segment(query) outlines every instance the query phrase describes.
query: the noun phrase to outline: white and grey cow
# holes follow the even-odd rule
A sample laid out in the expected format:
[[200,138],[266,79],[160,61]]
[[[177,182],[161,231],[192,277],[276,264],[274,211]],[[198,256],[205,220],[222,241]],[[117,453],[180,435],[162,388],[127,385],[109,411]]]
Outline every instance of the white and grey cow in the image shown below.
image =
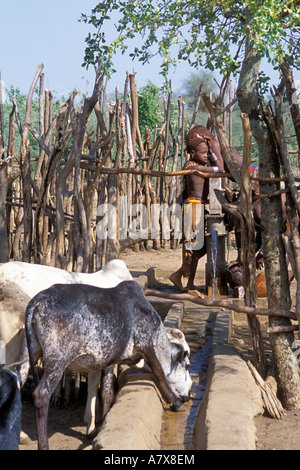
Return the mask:
[[[106,288],[114,287],[124,280],[132,280],[132,277],[124,261],[117,259],[109,262],[100,270],[94,273],[83,273],[71,272],[49,266],[33,264],[22,262],[14,261],[6,263],[0,265],[0,287],[1,291],[0,310],[0,344],[5,347],[5,363],[10,364],[18,362],[24,338],[25,324],[25,313],[26,307],[31,299],[39,292],[51,286],[56,283],[75,284],[85,283],[86,284]],[[84,420],[87,425],[87,435],[95,430],[95,422],[97,390],[101,375],[101,370],[88,375],[88,393],[86,406]]]
[[[183,374],[183,381],[187,380],[192,384],[190,376],[186,371],[189,369],[190,363],[190,348],[182,331],[176,328],[165,327],[168,339],[171,344],[173,353],[175,354],[176,349],[181,352],[181,364],[183,367],[181,370]],[[96,392],[100,379],[96,373],[88,375],[88,397],[84,420],[87,425],[87,434],[90,435],[96,430],[96,410],[97,396]],[[102,406],[101,413],[102,419],[110,409],[114,396],[114,365],[102,371],[101,382],[101,391],[100,389]],[[130,361],[130,364],[135,366],[140,369],[143,368],[144,370],[151,371],[147,363],[145,363],[144,359],[137,361]]]
[[[0,287],[1,291],[0,306],[0,339],[5,345],[6,363],[10,364],[18,361],[20,356],[24,338],[25,320],[24,321],[26,307],[34,295],[56,283],[64,283],[68,284],[81,283],[107,288],[115,286],[125,280],[132,280],[132,277],[125,263],[120,259],[109,261],[103,269],[93,273],[81,273],[71,272],[48,266],[14,261],[0,265]],[[101,369],[93,373],[88,374],[88,389],[84,420],[87,426],[87,434],[93,433],[96,428],[96,414],[97,392],[101,376]],[[175,344],[179,342],[185,352],[185,360],[188,367],[190,350],[183,333],[175,328],[166,328],[169,341]],[[106,391],[102,400],[108,405],[104,407],[106,411],[110,403],[110,393],[112,393],[112,371],[107,370],[102,377],[102,387]]]
[[10,364],[18,361],[24,336],[24,316],[26,307],[29,301],[40,291],[46,289],[55,283],[74,284],[84,283],[90,285],[106,288],[113,287],[125,280],[132,280],[132,277],[124,261],[117,259],[109,262],[100,270],[94,273],[80,273],[67,271],[54,267],[15,261],[4,263],[0,265],[0,289],[1,293],[0,302],[0,341],[5,345],[6,363]]
[[[115,364],[136,361],[143,357],[157,380],[161,392],[167,402],[171,404],[172,409],[176,411],[182,407],[182,401],[188,400],[192,382],[187,368],[186,357],[189,352],[180,346],[180,340],[175,344],[170,342],[161,318],[146,298],[141,287],[135,282],[125,281],[113,288],[105,289],[84,285],[65,285],[57,284],[39,293],[29,302],[25,315],[26,340],[28,348],[24,349],[24,360],[29,351],[30,362],[36,382],[35,362],[42,355],[44,364],[43,375],[33,393],[36,413],[39,449],[48,449],[47,426],[48,409],[50,398],[66,368],[88,373],[100,370],[109,370]],[[20,366],[19,372],[24,381],[29,367],[29,361]]]

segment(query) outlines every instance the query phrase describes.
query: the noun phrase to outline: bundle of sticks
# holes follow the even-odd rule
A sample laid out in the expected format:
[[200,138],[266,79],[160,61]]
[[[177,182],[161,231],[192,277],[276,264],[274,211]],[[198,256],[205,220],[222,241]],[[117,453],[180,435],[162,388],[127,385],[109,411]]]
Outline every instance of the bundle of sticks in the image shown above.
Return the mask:
[[269,383],[263,380],[262,378],[250,361],[248,361],[247,364],[253,376],[256,383],[260,387],[263,403],[265,408],[272,418],[273,417],[279,419],[284,415],[284,410],[281,403],[277,397],[275,392]]

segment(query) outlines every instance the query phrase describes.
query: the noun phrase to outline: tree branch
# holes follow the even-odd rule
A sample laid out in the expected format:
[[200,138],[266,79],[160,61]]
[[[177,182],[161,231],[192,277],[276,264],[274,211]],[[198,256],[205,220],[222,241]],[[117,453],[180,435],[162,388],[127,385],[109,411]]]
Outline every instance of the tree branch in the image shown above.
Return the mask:
[[274,308],[266,309],[268,308],[261,308],[251,307],[234,303],[231,303],[225,300],[215,300],[203,299],[199,297],[195,297],[194,295],[185,293],[183,294],[175,294],[167,293],[152,289],[147,288],[144,291],[145,296],[154,296],[173,300],[182,301],[190,301],[199,305],[210,307],[214,307],[223,308],[245,314],[250,315],[278,316],[292,319],[296,319],[294,312],[286,310]]

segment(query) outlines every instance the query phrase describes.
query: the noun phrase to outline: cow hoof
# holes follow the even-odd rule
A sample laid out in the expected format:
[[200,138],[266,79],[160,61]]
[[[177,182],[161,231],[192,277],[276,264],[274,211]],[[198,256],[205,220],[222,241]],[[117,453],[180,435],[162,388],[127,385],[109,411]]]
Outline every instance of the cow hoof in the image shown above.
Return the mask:
[[171,405],[171,410],[177,412],[183,412],[185,410],[184,406],[182,402],[178,400],[179,401],[177,401]]

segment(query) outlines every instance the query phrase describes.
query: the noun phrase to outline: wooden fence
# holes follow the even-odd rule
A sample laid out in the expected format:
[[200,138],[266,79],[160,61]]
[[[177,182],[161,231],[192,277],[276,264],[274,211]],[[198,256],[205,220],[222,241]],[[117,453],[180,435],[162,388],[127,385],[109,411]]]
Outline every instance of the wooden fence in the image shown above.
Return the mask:
[[[9,258],[51,265],[69,270],[94,271],[110,259],[117,257],[124,248],[133,243],[135,250],[152,248],[159,249],[162,245],[177,246],[178,240],[172,238],[172,231],[169,239],[162,239],[161,229],[155,238],[138,242],[127,234],[119,239],[119,201],[126,201],[130,226],[130,207],[141,202],[147,210],[148,228],[151,229],[151,207],[174,203],[180,192],[181,177],[176,173],[183,166],[186,158],[184,147],[185,126],[195,122],[199,100],[194,111],[192,123],[185,123],[184,102],[178,97],[178,120],[175,124],[170,120],[171,92],[164,104],[164,124],[151,134],[147,126],[143,137],[140,131],[138,113],[138,92],[134,74],[127,74],[123,97],[116,91],[115,101],[105,114],[104,109],[105,92],[103,78],[100,67],[97,72],[92,96],[84,100],[79,111],[74,104],[76,93],[72,94],[56,115],[52,118],[51,93],[44,89],[43,65],[39,64],[27,98],[25,122],[21,123],[17,104],[14,100],[10,115],[8,144],[6,148],[1,138],[1,182],[6,181],[7,197],[0,201],[1,211],[0,222],[8,227],[9,232],[7,251]],[[115,239],[97,236],[97,226],[103,222],[105,204],[116,209],[117,235]],[[35,88],[39,87],[39,129],[32,127],[32,100]],[[31,157],[30,133],[39,144],[39,157],[34,163]],[[96,124],[94,130],[88,130],[88,123],[94,111],[96,118]],[[20,149],[16,149],[16,128],[21,137]],[[113,170],[109,175],[102,172],[106,170]],[[1,261],[6,260],[3,249]]]
[[[202,84],[199,89],[199,97],[190,123],[186,122],[184,102],[178,97],[177,122],[170,120],[171,92],[164,103],[164,124],[151,134],[147,126],[143,137],[140,130],[138,111],[138,92],[134,74],[126,74],[124,93],[121,97],[116,89],[115,99],[108,111],[104,113],[105,87],[101,68],[97,69],[94,87],[91,97],[85,98],[80,110],[75,108],[75,91],[53,118],[51,93],[44,89],[43,65],[39,64],[27,98],[25,121],[21,122],[17,104],[14,100],[9,119],[9,129],[7,146],[0,140],[1,163],[0,220],[1,261],[14,259],[51,265],[65,269],[88,272],[99,269],[109,260],[118,256],[124,248],[133,245],[135,250],[153,248],[158,249],[162,246],[177,247],[179,240],[174,234],[171,217],[169,234],[162,236],[162,212],[155,213],[153,219],[153,212],[176,203],[181,190],[181,170],[186,160],[184,137],[186,130],[195,123],[202,92]],[[229,116],[229,143],[232,135],[231,112],[236,99],[228,91],[229,81],[221,87],[224,111],[224,123]],[[133,217],[143,226],[153,233],[153,220],[157,221],[156,237],[131,237],[128,229]],[[103,227],[106,219],[113,213],[115,220],[115,239],[108,236],[99,236],[99,227]],[[36,86],[39,90],[39,129],[32,127],[32,100]],[[31,156],[30,135],[39,143],[39,157],[34,163]],[[138,217],[129,211],[140,203],[147,210]],[[96,116],[94,129],[88,129],[93,112]],[[21,137],[20,149],[16,145],[16,128]],[[127,218],[125,228],[120,226],[123,222],[120,209]],[[6,235],[8,229],[7,247],[4,242]],[[224,102],[229,97],[229,104]],[[107,206],[108,214],[104,213]],[[0,116],[3,120],[3,111]]]

